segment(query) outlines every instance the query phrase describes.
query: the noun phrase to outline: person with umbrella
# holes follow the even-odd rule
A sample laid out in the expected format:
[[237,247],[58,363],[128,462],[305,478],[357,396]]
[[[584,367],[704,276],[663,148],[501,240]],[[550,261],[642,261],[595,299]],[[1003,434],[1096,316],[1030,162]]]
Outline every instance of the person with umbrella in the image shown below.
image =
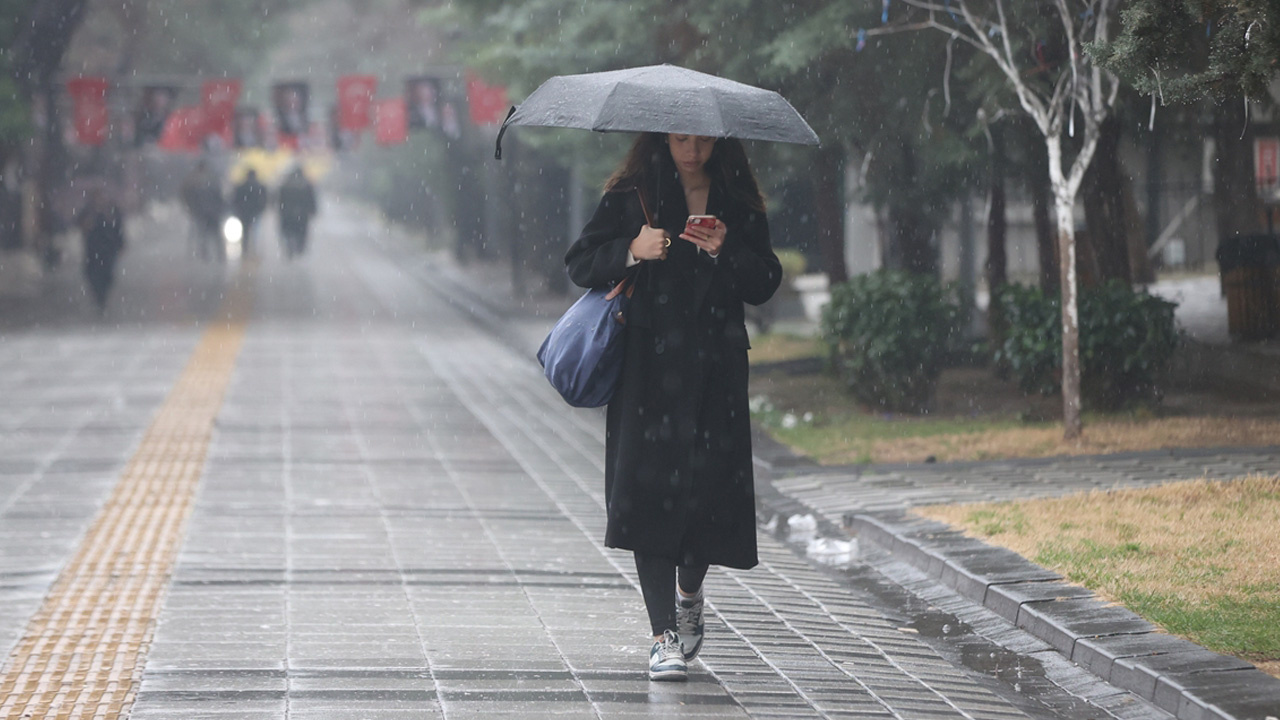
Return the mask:
[[[608,515],[605,545],[633,551],[653,635],[648,674],[655,680],[683,680],[703,641],[703,580],[711,564],[747,569],[757,564],[754,489],[748,401],[748,341],[743,305],[767,302],[781,283],[781,266],[771,247],[764,203],[741,143],[737,139],[678,134],[642,133],[608,182],[597,210],[565,257],[571,279],[581,287],[599,287],[633,275],[634,291],[629,303],[622,378],[607,411],[606,480]],[[715,216],[704,225],[685,224],[690,216]],[[645,220],[651,207],[655,220]]]
[[114,273],[118,258],[125,246],[123,213],[104,187],[95,187],[90,190],[85,205],[76,219],[82,232],[85,277],[90,287],[99,316],[105,314],[107,297],[114,280]]
[[507,115],[494,146],[500,160],[502,134],[511,126],[573,127],[604,132],[642,132],[608,182],[599,206],[565,257],[571,279],[579,286],[598,289],[630,278],[622,372],[606,411],[606,546],[633,551],[653,636],[649,662],[651,680],[684,680],[703,643],[703,581],[711,564],[746,569],[758,564],[748,388],[747,336],[744,305],[766,303],[781,284],[781,264],[772,249],[764,202],[740,138],[817,145],[819,137],[778,93],[676,66],[660,65],[550,78]]

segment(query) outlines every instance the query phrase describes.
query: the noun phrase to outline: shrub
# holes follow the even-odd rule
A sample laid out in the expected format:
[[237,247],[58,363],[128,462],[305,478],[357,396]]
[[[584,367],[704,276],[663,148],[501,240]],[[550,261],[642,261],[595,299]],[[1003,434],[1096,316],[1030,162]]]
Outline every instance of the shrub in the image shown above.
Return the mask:
[[[1174,318],[1175,303],[1133,290],[1120,281],[1112,281],[1102,286],[1083,290],[1079,297],[1079,320],[1082,397],[1095,409],[1111,410],[1158,398],[1157,379],[1169,362],[1180,341]],[[1060,298],[1047,296],[1038,289],[1009,286],[997,298],[1008,319],[1008,335],[996,355],[996,362],[1009,370],[1024,390],[1049,395],[1059,391],[1061,375],[1061,331]]]
[[938,376],[957,328],[958,309],[948,298],[948,290],[932,277],[882,270],[854,278],[831,289],[831,301],[822,312],[821,329],[833,368],[859,400],[887,410],[917,412],[927,409],[932,399]]

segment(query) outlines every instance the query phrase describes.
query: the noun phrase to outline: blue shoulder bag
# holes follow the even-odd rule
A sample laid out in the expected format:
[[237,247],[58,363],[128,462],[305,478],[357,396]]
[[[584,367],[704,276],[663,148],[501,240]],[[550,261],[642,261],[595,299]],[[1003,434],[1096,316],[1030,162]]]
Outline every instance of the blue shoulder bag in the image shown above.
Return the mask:
[[589,408],[606,405],[613,397],[621,372],[624,356],[625,311],[629,300],[629,277],[611,288],[603,287],[590,290],[577,300],[556,323],[538,351],[537,357],[544,369],[544,375],[570,406]]

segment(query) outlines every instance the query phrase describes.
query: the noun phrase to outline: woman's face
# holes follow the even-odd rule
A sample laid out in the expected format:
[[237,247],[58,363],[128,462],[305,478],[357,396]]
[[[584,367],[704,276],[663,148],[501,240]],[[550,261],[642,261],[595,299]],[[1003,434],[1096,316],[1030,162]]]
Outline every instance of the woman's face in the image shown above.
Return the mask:
[[690,135],[668,134],[667,141],[673,160],[681,174],[697,173],[701,172],[711,155],[716,139],[712,137]]

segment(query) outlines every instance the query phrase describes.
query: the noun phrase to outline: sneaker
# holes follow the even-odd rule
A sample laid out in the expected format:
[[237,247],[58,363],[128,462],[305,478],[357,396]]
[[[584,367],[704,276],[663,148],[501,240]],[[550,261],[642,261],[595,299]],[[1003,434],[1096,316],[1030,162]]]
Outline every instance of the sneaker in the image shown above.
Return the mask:
[[677,605],[676,619],[677,631],[684,659],[688,662],[696,658],[702,645],[705,631],[705,625],[703,619],[704,595],[701,587],[693,598],[683,598],[677,590]]
[[655,642],[651,650],[649,664],[649,679],[656,681],[687,681],[687,665],[682,652],[678,635],[667,629],[660,641]]

